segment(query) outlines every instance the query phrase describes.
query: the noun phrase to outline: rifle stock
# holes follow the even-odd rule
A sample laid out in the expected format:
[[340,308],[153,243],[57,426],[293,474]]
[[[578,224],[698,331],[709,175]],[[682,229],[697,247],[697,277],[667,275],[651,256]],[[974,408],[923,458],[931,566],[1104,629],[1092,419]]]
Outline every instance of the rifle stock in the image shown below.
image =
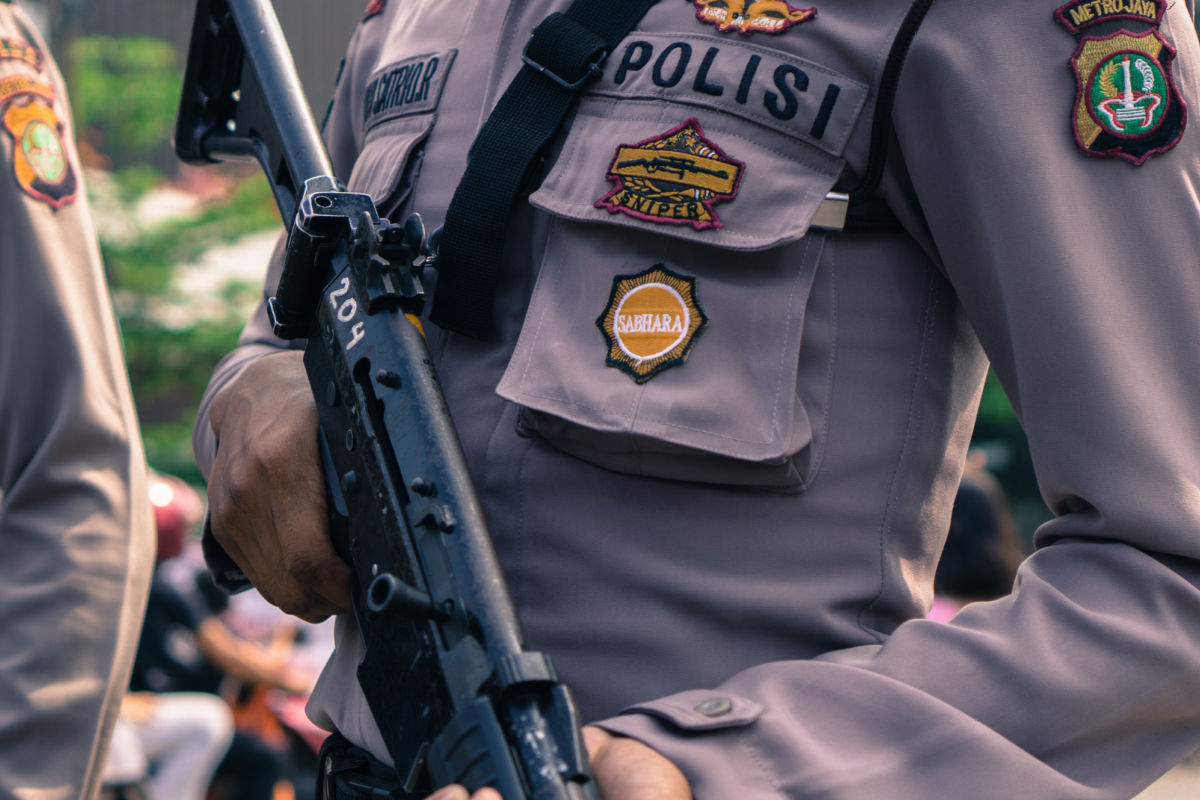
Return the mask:
[[424,306],[420,271],[433,260],[419,216],[397,226],[379,217],[370,196],[346,192],[335,179],[269,0],[199,0],[175,136],[177,154],[190,163],[256,158],[266,173],[289,233],[283,275],[269,307],[277,336],[307,339],[304,360],[320,419],[319,445],[329,501],[331,535],[337,550],[353,567],[355,613],[367,650],[357,675],[407,795],[419,797],[446,783],[496,787],[506,800],[598,800],[569,689],[558,680],[546,655],[524,649],[518,621],[417,317]]

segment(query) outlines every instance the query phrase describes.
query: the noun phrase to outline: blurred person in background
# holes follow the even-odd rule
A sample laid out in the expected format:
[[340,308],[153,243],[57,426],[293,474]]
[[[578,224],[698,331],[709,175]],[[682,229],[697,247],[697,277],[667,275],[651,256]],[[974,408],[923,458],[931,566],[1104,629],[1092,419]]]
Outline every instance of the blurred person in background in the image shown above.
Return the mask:
[[945,622],[967,603],[998,598],[1011,592],[1024,551],[1009,501],[1002,486],[986,468],[986,454],[976,450],[970,454],[952,509],[948,536],[934,578],[935,597],[928,618]]
[[75,148],[71,113],[61,75],[40,36],[20,9],[6,0],[0,3],[0,229],[0,585],[0,798],[62,800],[93,797],[131,665],[148,586],[154,544],[143,454],[128,380]]
[[[203,798],[215,783],[223,800],[266,800],[272,797],[283,774],[283,755],[255,729],[235,723],[232,693],[226,691],[227,684],[270,687],[301,696],[308,693],[314,677],[290,666],[291,636],[265,644],[237,635],[220,617],[229,600],[212,586],[207,573],[183,565],[172,571],[203,515],[203,503],[196,491],[174,476],[158,475],[152,481],[151,492],[158,532],[158,559],[130,686],[131,694],[124,711],[141,716],[134,719],[149,763],[149,778],[145,785],[152,800],[186,800]],[[191,748],[190,762],[184,755]]]

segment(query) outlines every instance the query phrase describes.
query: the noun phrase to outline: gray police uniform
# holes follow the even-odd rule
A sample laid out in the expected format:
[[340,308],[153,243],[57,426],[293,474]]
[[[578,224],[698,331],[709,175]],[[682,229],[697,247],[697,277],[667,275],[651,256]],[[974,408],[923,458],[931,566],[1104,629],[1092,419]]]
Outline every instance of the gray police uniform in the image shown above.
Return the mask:
[[[649,743],[682,767],[698,798],[821,797],[1127,798],[1200,744],[1200,297],[1200,139],[1187,117],[1197,108],[1200,56],[1187,6],[1158,0],[958,0],[928,4],[661,0],[616,49],[549,151],[538,187],[513,215],[490,339],[483,342],[425,327],[531,646],[549,652],[590,720]],[[518,68],[530,29],[566,2],[375,2],[353,38],[325,132],[337,171],[395,220],[416,209],[440,224],[478,128]],[[1043,527],[1011,597],[966,608],[950,624],[922,621],[989,358],[1026,428],[1044,496],[1057,517]],[[310,706],[317,719],[383,752],[351,677],[356,644],[350,626]],[[829,230],[827,193],[864,185],[896,222]],[[209,396],[250,359],[279,347],[260,313],[215,378]],[[211,459],[212,436],[203,417],[196,442],[202,463]],[[915,30],[902,72],[892,56]]]
[[154,541],[141,444],[123,359],[83,185],[66,94],[55,63],[20,9],[0,2],[0,260],[0,601],[0,797],[52,800],[93,796],[134,653],[153,562]]

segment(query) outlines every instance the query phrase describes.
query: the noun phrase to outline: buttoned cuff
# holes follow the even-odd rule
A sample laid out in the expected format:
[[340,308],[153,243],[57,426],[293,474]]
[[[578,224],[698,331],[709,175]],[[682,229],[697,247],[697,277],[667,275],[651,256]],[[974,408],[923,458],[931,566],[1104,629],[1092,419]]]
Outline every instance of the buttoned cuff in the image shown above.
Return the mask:
[[743,800],[762,798],[778,798],[779,794],[761,769],[753,754],[751,739],[747,734],[766,710],[760,703],[725,692],[704,690],[691,690],[625,709],[620,715],[594,723],[611,734],[633,738],[649,746],[674,763],[685,775],[697,800],[737,797]]

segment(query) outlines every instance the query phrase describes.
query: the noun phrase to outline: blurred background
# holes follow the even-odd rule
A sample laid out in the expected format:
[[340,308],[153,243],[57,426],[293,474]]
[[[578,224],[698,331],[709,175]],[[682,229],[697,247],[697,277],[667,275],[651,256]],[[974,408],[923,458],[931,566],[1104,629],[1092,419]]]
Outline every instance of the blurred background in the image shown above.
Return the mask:
[[[233,347],[242,322],[257,300],[268,255],[281,226],[267,182],[254,164],[193,168],[180,164],[173,154],[171,138],[195,7],[194,0],[19,0],[41,28],[67,79],[87,184],[125,346],[150,466],[199,486],[202,480],[192,461],[190,435],[197,402],[217,360]],[[353,0],[283,0],[277,9],[317,121],[323,119],[347,43],[366,3]]]

